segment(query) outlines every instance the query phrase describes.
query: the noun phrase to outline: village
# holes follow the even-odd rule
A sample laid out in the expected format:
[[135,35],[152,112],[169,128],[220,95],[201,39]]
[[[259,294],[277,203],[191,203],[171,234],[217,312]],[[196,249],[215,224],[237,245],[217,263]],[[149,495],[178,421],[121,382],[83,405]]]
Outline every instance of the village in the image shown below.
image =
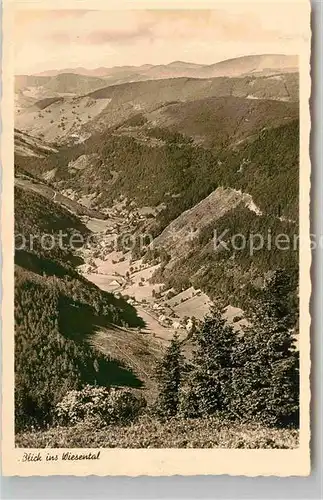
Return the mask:
[[[95,244],[81,250],[84,264],[79,267],[79,271],[89,280],[105,291],[112,293],[117,297],[122,297],[131,305],[136,308],[138,315],[145,321],[145,326],[139,330],[144,334],[149,334],[163,342],[168,343],[173,337],[176,332],[182,341],[190,337],[198,321],[203,319],[208,313],[212,304],[208,296],[200,290],[190,287],[179,292],[171,288],[167,288],[164,283],[153,283],[151,279],[160,266],[158,259],[148,262],[143,259],[141,254],[135,251],[138,240],[138,228],[146,227],[147,221],[156,215],[156,210],[149,207],[138,209],[133,204],[127,205],[126,200],[122,200],[111,208],[103,209],[107,219],[102,220],[85,217],[84,222],[95,235]],[[242,320],[242,310],[228,306],[226,313],[227,318],[238,326]]]

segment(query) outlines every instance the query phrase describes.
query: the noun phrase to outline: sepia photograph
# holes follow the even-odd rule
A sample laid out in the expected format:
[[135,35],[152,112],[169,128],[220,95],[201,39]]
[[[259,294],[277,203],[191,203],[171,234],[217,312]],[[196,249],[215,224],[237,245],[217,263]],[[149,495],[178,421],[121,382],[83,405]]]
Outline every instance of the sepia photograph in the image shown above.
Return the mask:
[[302,359],[309,364],[309,238],[308,227],[310,162],[308,157],[309,39],[309,10],[306,1],[288,3],[254,2],[216,2],[212,8],[127,8],[113,9],[57,8],[22,2],[14,7],[13,21],[14,193],[14,445],[21,462],[53,461],[95,463],[106,449],[143,449],[300,450],[300,417],[306,427],[308,420],[308,367],[302,372]]

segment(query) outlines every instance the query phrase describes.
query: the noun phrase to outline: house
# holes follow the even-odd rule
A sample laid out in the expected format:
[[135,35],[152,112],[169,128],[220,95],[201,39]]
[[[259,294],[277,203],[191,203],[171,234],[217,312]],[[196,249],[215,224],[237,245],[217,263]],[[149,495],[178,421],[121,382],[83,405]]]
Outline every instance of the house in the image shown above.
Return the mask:
[[110,282],[110,286],[120,286],[123,284],[118,281],[119,280],[114,279],[114,280]]

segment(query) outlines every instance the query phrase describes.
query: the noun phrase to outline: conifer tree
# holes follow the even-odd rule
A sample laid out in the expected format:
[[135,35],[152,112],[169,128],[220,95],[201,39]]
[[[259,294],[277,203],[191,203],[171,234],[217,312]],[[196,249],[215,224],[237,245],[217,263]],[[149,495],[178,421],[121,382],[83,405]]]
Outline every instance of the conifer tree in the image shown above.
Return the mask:
[[230,398],[233,363],[232,355],[234,345],[236,340],[235,335],[231,326],[227,324],[220,311],[214,308],[211,313],[197,329],[193,336],[196,343],[196,349],[194,353],[192,364],[192,369],[189,375],[189,387],[187,391],[188,400],[186,406],[194,406],[198,415],[208,415],[218,411],[222,411],[226,410]]
[[169,417],[176,415],[178,410],[180,384],[183,364],[183,357],[181,353],[181,347],[178,335],[175,334],[163,357],[157,366],[156,375],[159,392],[156,403],[156,411],[160,416]]
[[277,425],[296,424],[298,420],[299,374],[299,366],[298,353],[295,349],[295,341],[292,327],[292,316],[288,306],[290,285],[288,276],[283,270],[277,270],[267,280],[258,300],[258,306],[254,311],[249,319],[250,323],[239,343],[236,347],[234,357],[236,366],[234,373],[232,387],[231,410],[234,414],[247,419],[256,419],[270,425]]

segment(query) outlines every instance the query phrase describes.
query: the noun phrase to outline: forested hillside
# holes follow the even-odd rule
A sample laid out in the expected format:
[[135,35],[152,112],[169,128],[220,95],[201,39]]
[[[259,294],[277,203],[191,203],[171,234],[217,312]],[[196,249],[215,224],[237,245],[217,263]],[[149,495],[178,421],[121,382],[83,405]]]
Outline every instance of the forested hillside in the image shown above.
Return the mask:
[[[86,194],[93,194],[93,206],[102,207],[110,204],[121,195],[133,200],[140,206],[166,204],[161,218],[164,226],[185,210],[193,206],[219,186],[235,187],[251,194],[260,207],[272,212],[274,203],[274,210],[285,216],[294,214],[297,201],[298,156],[299,132],[297,120],[261,131],[261,126],[253,129],[255,134],[252,141],[243,142],[233,150],[227,145],[219,138],[217,149],[206,149],[191,143],[190,137],[164,129],[148,128],[149,137],[155,137],[160,143],[154,147],[149,142],[145,143],[136,137],[129,137],[117,132],[96,135],[82,144],[63,149],[45,159],[35,158],[34,162],[17,155],[16,160],[17,164],[35,175],[41,175],[48,171],[55,169],[55,175],[52,181],[61,189],[72,189],[80,196]],[[83,155],[86,163],[82,169],[73,169],[68,166]],[[97,161],[93,162],[91,155],[96,155]],[[226,133],[224,142],[229,141]],[[286,198],[286,185],[288,190]]]
[[[47,93],[41,98],[31,98],[29,92],[18,96],[17,102],[18,110],[16,120],[16,127],[39,138],[65,145],[82,142],[96,133],[104,132],[108,128],[116,127],[140,112],[151,116],[156,122],[173,119],[163,112],[162,108],[169,105],[178,104],[179,114],[191,119],[194,125],[195,102],[201,101],[200,109],[209,107],[216,109],[216,104],[224,99],[240,105],[242,109],[249,107],[267,108],[268,117],[273,117],[268,100],[275,111],[280,104],[282,109],[287,108],[298,102],[299,94],[298,73],[284,73],[273,76],[249,75],[244,77],[232,78],[223,77],[206,79],[192,78],[177,78],[140,81],[108,86],[86,94],[59,96]],[[75,82],[71,81],[71,88],[75,91]],[[198,123],[198,128],[204,128],[202,123]],[[211,114],[205,110],[209,120]],[[83,84],[80,76],[80,89]],[[62,80],[64,75],[58,75]],[[230,116],[224,112],[224,116]],[[236,106],[235,112],[239,111]]]
[[239,305],[244,304],[250,280],[277,266],[288,267],[296,277],[298,266],[298,250],[292,243],[287,251],[261,249],[255,256],[247,256],[247,248],[234,256],[227,252],[215,253],[210,250],[213,230],[228,229],[231,234],[242,233],[248,238],[249,233],[260,232],[266,240],[270,231],[274,235],[287,232],[291,240],[298,228],[299,127],[297,105],[276,101],[253,100],[230,97],[208,99],[204,102],[170,103],[151,114],[139,113],[119,126],[102,133],[95,133],[83,143],[63,148],[42,158],[28,158],[16,155],[16,164],[37,176],[46,176],[53,171],[51,182],[59,190],[71,190],[78,197],[91,196],[91,207],[100,210],[112,206],[121,196],[138,207],[146,206],[160,207],[159,211],[146,227],[154,237],[160,235],[181,214],[195,206],[218,188],[232,188],[250,196],[259,213],[234,208],[219,221],[207,224],[200,218],[195,239],[186,255],[158,271],[154,281],[163,280],[178,291],[193,284],[201,288],[213,298],[222,294],[224,299]]
[[[190,245],[185,256],[160,267],[153,277],[154,283],[165,282],[167,286],[179,291],[193,286],[204,291],[214,300],[218,301],[224,305],[229,303],[247,309],[255,287],[261,283],[263,275],[269,271],[280,267],[285,268],[289,272],[296,291],[298,279],[298,246],[294,236],[299,231],[296,223],[282,221],[270,215],[263,215],[259,216],[245,207],[239,207],[228,212],[220,219],[202,229],[197,237]],[[283,233],[290,242],[282,250],[271,243]],[[233,247],[230,240],[234,235],[243,235],[235,240],[238,250]],[[259,238],[250,235],[263,235],[264,239],[263,246],[259,246],[260,242]],[[223,240],[219,240],[218,247],[214,236],[224,234]]]
[[[201,288],[214,299],[246,307],[253,283],[260,276],[267,271],[281,267],[288,269],[296,288],[298,277],[298,212],[299,132],[298,121],[284,126],[263,131],[256,140],[243,146],[240,150],[221,155],[214,177],[219,186],[233,187],[251,195],[256,208],[251,209],[241,205],[228,210],[223,216],[205,225],[200,217],[198,223],[193,220],[189,223],[196,231],[194,239],[185,256],[160,268],[153,279],[158,283],[162,280],[179,290],[193,285],[197,288]],[[160,227],[163,228],[181,212],[176,198],[168,207],[159,214]],[[245,240],[245,247],[237,252],[230,244],[230,237],[239,233]],[[225,241],[229,241],[228,248],[214,249],[214,235],[216,230],[217,235],[226,234]],[[284,233],[287,242],[283,250],[275,245],[275,240]],[[255,246],[259,246],[259,238],[263,238],[263,246],[252,252],[251,248],[253,243],[251,235],[261,235],[255,238]],[[156,241],[157,247],[163,248],[163,233]],[[237,245],[241,245],[241,237]]]
[[[16,422],[17,430],[32,425],[43,425],[52,421],[54,408],[68,390],[80,388],[87,383],[107,386],[116,385],[140,387],[142,383],[131,370],[125,367],[119,361],[105,357],[91,346],[91,338],[99,327],[111,328],[115,325],[141,326],[142,322],[133,308],[123,300],[101,290],[81,276],[73,267],[71,261],[74,252],[64,252],[56,245],[51,250],[45,250],[39,239],[42,235],[57,235],[60,229],[69,233],[78,232],[86,236],[89,232],[75,216],[56,204],[50,203],[42,196],[17,188],[15,198],[15,214],[16,236],[24,234],[26,246],[22,247],[21,238],[16,242],[15,301],[15,372]],[[30,236],[35,244],[30,248]]]

